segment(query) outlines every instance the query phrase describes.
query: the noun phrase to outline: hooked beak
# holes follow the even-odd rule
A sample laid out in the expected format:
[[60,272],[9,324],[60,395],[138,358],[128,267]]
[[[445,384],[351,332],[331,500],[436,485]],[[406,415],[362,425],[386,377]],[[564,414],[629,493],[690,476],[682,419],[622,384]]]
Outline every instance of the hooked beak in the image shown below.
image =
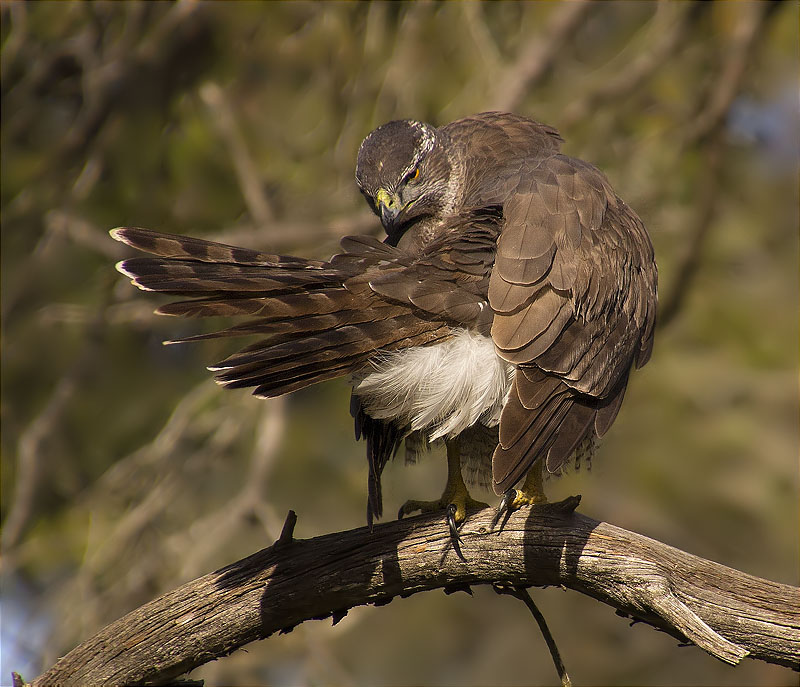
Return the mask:
[[375,198],[381,221],[387,234],[391,234],[398,216],[403,209],[400,201],[397,195],[390,193],[384,189],[379,189]]

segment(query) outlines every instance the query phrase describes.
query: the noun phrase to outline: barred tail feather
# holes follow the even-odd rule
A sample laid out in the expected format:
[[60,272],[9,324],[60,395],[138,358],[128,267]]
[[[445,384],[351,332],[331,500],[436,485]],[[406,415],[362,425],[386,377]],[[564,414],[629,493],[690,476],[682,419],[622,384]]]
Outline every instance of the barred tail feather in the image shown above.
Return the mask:
[[184,258],[208,263],[244,265],[269,265],[306,268],[323,267],[328,263],[290,256],[271,254],[192,237],[158,232],[136,227],[119,227],[108,232],[113,238],[138,250],[165,258],[176,259]]
[[375,351],[428,343],[446,337],[450,330],[439,321],[422,319],[413,314],[409,305],[388,301],[371,290],[368,279],[357,279],[369,265],[385,260],[392,249],[378,242],[352,240],[347,244],[360,251],[326,262],[268,254],[188,237],[163,234],[136,228],[122,228],[111,231],[113,237],[157,257],[134,257],[117,265],[141,289],[191,298],[160,306],[157,313],[195,317],[249,317],[247,321],[220,330],[165,342],[172,344],[218,338],[257,336],[262,338],[210,368],[221,385],[237,388],[252,387],[257,396],[276,396],[325,380],[351,374],[366,364]]

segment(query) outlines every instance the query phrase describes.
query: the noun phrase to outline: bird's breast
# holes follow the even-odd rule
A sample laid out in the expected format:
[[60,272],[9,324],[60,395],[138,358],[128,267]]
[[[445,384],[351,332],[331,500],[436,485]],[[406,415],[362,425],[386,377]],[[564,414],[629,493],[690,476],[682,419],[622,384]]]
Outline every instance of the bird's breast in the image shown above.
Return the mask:
[[514,373],[513,366],[499,358],[490,337],[461,328],[445,341],[430,345],[377,353],[368,366],[354,376],[352,383],[366,413],[376,419],[391,420],[408,431],[422,431],[431,441],[441,438],[453,438],[469,427],[479,422],[488,427],[496,426],[509,393]]

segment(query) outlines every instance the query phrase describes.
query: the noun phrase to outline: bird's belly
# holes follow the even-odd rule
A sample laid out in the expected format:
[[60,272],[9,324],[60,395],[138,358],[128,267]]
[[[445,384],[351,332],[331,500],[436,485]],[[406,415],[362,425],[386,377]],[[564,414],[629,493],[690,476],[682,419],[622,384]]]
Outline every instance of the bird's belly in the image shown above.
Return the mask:
[[353,378],[354,393],[359,397],[365,413],[376,419],[391,420],[408,431],[422,431],[430,441],[442,438],[453,438],[469,427],[479,422],[488,427],[497,426],[513,380],[514,367],[500,358],[490,337],[461,328],[451,338],[436,344],[380,353]]

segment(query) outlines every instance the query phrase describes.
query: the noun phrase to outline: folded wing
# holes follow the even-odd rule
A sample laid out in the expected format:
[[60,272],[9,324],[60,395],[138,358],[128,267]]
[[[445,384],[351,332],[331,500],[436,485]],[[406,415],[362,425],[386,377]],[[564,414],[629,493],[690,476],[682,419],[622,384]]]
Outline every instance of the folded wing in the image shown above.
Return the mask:
[[497,244],[497,254],[488,294],[494,317],[491,332],[499,354],[519,368],[500,422],[500,443],[493,456],[493,485],[498,494],[513,486],[537,460],[545,460],[548,470],[556,472],[584,439],[605,433],[619,410],[631,365],[644,365],[652,347],[656,300],[656,271],[651,243],[639,218],[617,197],[602,174],[588,164],[559,154],[529,169],[522,168],[504,211],[505,223]]

